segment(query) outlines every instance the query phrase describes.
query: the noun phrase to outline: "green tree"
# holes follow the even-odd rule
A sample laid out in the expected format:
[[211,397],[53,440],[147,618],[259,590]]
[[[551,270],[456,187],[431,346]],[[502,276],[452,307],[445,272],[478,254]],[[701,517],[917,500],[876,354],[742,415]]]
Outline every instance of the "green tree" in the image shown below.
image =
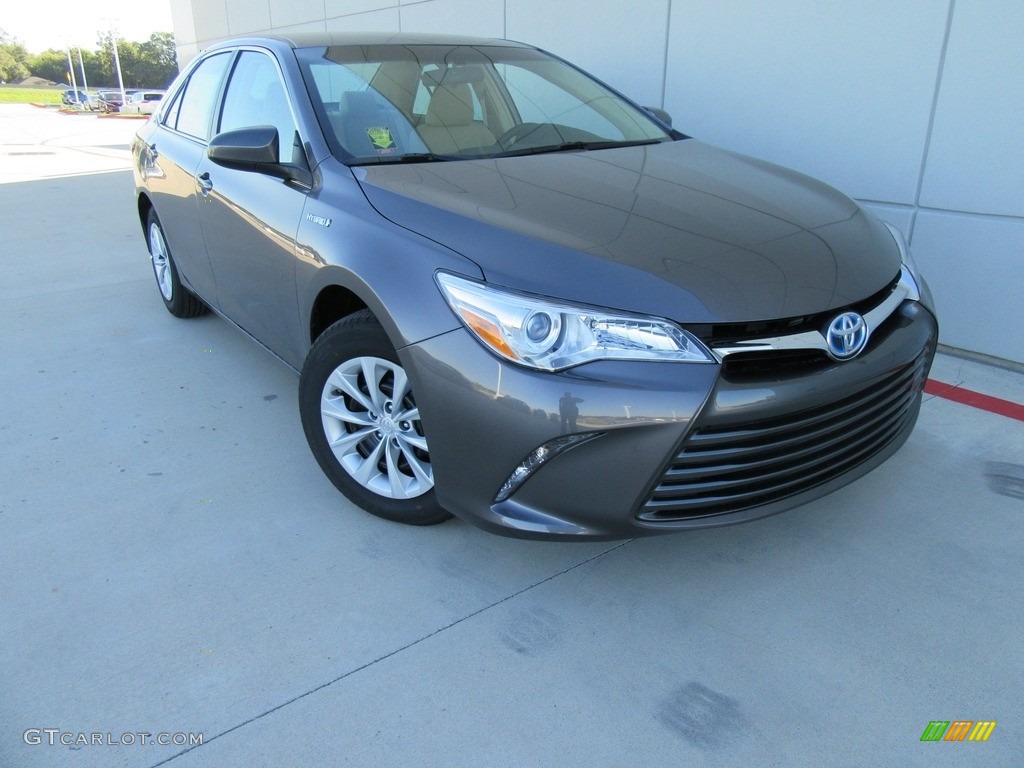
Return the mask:
[[82,85],[82,67],[84,63],[85,75],[90,89],[110,85],[101,66],[97,52],[81,48],[81,62],[79,58],[79,49],[72,49],[71,53],[75,68],[75,76],[78,83]]
[[[112,44],[110,35],[107,33],[100,35],[97,41],[97,49],[94,55],[95,68],[98,70],[98,81],[110,87],[118,87],[116,72],[114,65]],[[128,87],[127,81],[124,86]]]
[[[153,33],[146,42],[136,42],[119,39],[117,43],[124,88],[161,88],[166,86],[177,73],[177,59],[173,35],[169,33]],[[113,39],[109,33],[101,33],[97,41],[97,49],[93,51],[82,50],[81,55],[90,89],[101,88],[116,88],[118,83],[114,59]],[[68,70],[67,51],[52,49],[39,54],[28,56],[26,76],[30,73],[36,76],[63,83],[68,82]],[[71,53],[76,80],[81,88],[81,67],[78,49],[73,49]]]
[[66,52],[55,49],[51,49],[38,54],[34,54],[29,57],[29,68],[32,75],[59,83],[69,83],[68,76],[68,64]]
[[147,63],[151,66],[150,81],[154,86],[165,87],[178,74],[178,65],[175,41],[173,34],[165,32],[152,33],[148,41],[140,45],[140,52]]
[[18,82],[29,76],[30,72],[27,51],[22,44],[6,35],[0,35],[0,81],[7,82]]
[[126,82],[130,80],[135,87],[164,88],[177,73],[177,58],[173,35],[169,33],[153,33],[146,42],[119,41],[119,50],[122,69]]
[[[120,39],[116,42],[125,88],[163,88],[177,74],[176,51],[174,46],[173,37],[170,33],[155,33],[145,42],[137,42]],[[114,85],[117,79],[114,66],[113,43],[110,34],[100,35],[98,56],[101,60],[104,71],[110,71],[109,80]]]
[[[101,79],[112,87],[117,87],[117,76],[114,61],[112,36],[108,33],[101,33],[98,39],[98,46],[96,55],[98,66],[101,71]],[[122,74],[127,74],[124,70],[124,63],[123,58],[121,62],[122,68]],[[125,87],[130,87],[126,76],[124,83]]]

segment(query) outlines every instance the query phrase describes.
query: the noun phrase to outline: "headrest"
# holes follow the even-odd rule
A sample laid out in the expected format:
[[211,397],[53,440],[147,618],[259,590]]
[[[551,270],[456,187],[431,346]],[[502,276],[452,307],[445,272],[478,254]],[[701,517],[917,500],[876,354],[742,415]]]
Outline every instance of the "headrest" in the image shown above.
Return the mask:
[[427,125],[451,127],[471,124],[473,120],[473,104],[469,84],[439,85],[432,94],[428,108],[426,121]]

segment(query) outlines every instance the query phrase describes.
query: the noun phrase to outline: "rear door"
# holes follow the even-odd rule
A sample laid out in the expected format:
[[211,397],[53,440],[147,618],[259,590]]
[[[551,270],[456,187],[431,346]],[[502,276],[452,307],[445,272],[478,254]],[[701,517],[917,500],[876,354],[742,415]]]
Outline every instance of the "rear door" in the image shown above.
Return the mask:
[[[195,176],[200,189],[200,220],[218,289],[220,311],[292,366],[300,367],[299,351],[304,348],[305,337],[300,326],[295,283],[295,238],[309,188],[263,173],[220,166],[203,156],[199,161]],[[277,60],[265,50],[243,49],[234,63],[224,93],[215,133],[268,124],[277,128],[280,140],[280,163],[305,162],[288,93]]]
[[196,170],[204,155],[212,127],[212,121],[223,80],[233,56],[233,51],[210,56],[200,63],[174,97],[174,101],[157,123],[157,127],[148,137],[148,145],[142,150],[148,157],[146,177],[156,211],[181,279],[208,304],[217,307],[217,288],[201,229],[197,224],[200,197],[196,180]]

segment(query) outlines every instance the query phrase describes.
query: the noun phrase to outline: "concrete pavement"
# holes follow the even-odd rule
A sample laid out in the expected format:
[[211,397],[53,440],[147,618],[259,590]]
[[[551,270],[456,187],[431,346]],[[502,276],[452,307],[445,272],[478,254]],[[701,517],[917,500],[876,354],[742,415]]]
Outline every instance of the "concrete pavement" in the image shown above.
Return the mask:
[[[354,509],[321,474],[302,438],[294,374],[215,316],[179,321],[161,307],[134,210],[126,146],[137,124],[1,107],[0,157],[0,492],[0,767],[9,768],[336,766],[1012,766],[1024,756],[1024,584],[1024,498],[994,474],[1024,472],[1024,423],[935,397],[926,399],[916,432],[898,455],[864,479],[816,503],[756,523],[653,539],[591,544],[521,542],[489,535],[459,521],[420,530],[393,525]],[[943,355],[934,377],[1024,403],[1024,375]],[[986,719],[999,723],[985,743],[921,742],[929,722]]]
[[0,106],[0,183],[18,182],[127,169],[131,168],[127,145],[139,124],[139,120],[112,116],[101,117],[93,113],[62,114],[53,109],[18,104]]

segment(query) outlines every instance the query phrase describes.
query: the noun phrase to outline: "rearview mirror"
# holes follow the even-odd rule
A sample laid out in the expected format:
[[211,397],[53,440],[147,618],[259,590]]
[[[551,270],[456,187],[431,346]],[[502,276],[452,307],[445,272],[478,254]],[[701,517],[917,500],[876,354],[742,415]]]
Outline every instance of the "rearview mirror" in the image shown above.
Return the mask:
[[672,117],[668,112],[663,109],[655,107],[648,106],[643,108],[657,119],[669,127],[672,128]]
[[441,68],[424,72],[421,76],[421,80],[425,86],[432,88],[442,84],[450,87],[461,84],[478,84],[484,80],[484,69],[478,65],[460,65],[447,68]]

